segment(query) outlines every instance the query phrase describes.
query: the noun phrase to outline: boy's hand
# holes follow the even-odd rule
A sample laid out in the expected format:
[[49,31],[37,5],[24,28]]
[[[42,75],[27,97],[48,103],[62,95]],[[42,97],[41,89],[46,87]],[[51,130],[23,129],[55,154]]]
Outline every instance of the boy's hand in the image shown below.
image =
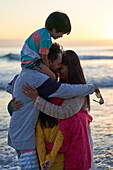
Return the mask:
[[26,83],[26,88],[24,85],[22,86],[23,92],[24,95],[29,97],[35,101],[38,95],[38,91],[37,90],[33,85],[32,88]]

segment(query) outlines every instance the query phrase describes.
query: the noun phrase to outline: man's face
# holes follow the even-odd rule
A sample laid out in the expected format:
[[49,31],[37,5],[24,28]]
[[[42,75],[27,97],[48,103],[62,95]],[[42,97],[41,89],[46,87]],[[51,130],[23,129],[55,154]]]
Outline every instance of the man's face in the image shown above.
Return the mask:
[[58,58],[56,60],[52,61],[49,59],[49,65],[51,70],[56,73],[60,67],[61,66],[62,58],[62,54],[60,53],[58,53]]

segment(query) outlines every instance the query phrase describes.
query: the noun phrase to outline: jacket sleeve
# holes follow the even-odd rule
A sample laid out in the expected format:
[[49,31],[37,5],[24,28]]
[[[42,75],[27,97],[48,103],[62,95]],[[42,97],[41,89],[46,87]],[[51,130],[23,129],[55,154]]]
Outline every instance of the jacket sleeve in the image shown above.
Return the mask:
[[18,76],[18,74],[17,74],[10,83],[7,84],[6,88],[5,88],[8,93],[12,94],[13,92],[13,90],[14,84]]
[[[14,84],[18,76],[18,73],[11,82],[7,84],[6,88],[5,88],[8,93],[12,94],[13,92],[13,90]],[[12,99],[8,104],[7,108],[10,115],[11,117],[13,113],[13,109],[11,105]]]
[[46,101],[46,100],[38,96],[35,102],[35,105],[34,105],[37,109],[50,116],[61,119],[65,119],[70,117],[77,113],[80,109],[81,110],[82,107],[86,101],[85,97],[79,98],[77,98],[65,99],[62,105],[60,106],[56,105]]
[[65,84],[61,84],[57,91],[56,91],[49,96],[50,97],[59,97],[63,98],[67,99],[65,98],[77,97],[81,97],[86,96],[95,92],[95,86],[90,84],[83,84],[85,85],[81,84],[75,85]]
[[87,94],[92,94],[95,90],[95,86],[91,84],[80,84],[76,85],[64,84],[59,83],[55,81],[50,78],[46,80],[41,86],[37,88],[38,92],[41,97],[47,99],[45,98],[54,97],[68,98],[75,97],[81,97],[89,95]]
[[59,130],[55,139],[52,150],[51,151],[48,155],[47,153],[46,160],[47,160],[53,163],[57,154],[59,150],[63,144],[63,140],[64,138],[62,132]]
[[39,120],[36,128],[36,133],[35,138],[36,136],[36,147],[38,154],[40,162],[40,166],[42,166],[44,163],[46,159],[45,160],[46,156],[46,153],[45,144],[43,131],[40,125],[40,121]]

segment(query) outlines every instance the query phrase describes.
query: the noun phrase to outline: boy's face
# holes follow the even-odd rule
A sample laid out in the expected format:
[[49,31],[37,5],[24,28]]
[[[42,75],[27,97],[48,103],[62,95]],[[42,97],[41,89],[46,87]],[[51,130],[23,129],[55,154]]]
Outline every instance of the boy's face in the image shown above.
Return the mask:
[[56,29],[54,27],[53,29],[50,33],[51,37],[55,39],[57,39],[63,37],[63,34],[65,33],[61,32],[56,33]]

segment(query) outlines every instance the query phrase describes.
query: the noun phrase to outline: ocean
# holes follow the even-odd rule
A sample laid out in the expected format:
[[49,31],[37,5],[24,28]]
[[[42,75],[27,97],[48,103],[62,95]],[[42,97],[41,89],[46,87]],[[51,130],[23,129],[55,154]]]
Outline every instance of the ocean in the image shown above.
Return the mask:
[[[75,51],[78,55],[80,59],[86,79],[88,84],[95,84],[99,87],[105,102],[102,106],[92,100],[96,98],[95,94],[91,95],[91,111],[90,113],[93,117],[93,121],[91,124],[93,142],[94,152],[94,159],[96,170],[104,170],[113,169],[113,46],[100,46],[98,47],[94,46],[77,47],[64,47],[65,50],[70,49]],[[10,118],[7,109],[7,104],[11,99],[11,95],[6,92],[5,89],[7,83],[11,81],[15,75],[21,71],[20,60],[20,52],[21,48],[9,48],[5,47],[0,49],[0,170],[6,170],[4,169],[15,170],[19,170],[19,167],[17,157],[15,150],[7,145],[7,137]]]

